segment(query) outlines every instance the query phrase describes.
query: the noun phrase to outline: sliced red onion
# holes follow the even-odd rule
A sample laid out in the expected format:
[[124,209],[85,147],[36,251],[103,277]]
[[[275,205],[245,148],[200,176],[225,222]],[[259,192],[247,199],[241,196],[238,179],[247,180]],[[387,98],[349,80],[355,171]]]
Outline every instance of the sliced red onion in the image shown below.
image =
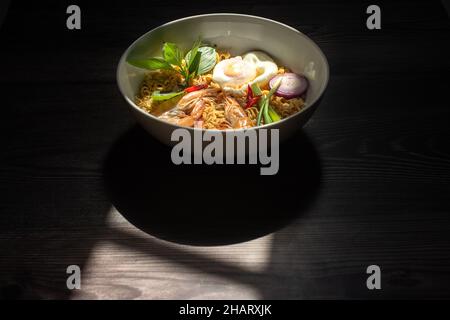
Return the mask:
[[304,76],[293,73],[284,73],[286,74],[281,74],[274,77],[270,80],[269,85],[271,89],[276,83],[278,79],[282,79],[281,83],[278,89],[276,90],[275,95],[283,97],[289,99],[298,97],[302,95],[307,89],[309,84],[307,79]]

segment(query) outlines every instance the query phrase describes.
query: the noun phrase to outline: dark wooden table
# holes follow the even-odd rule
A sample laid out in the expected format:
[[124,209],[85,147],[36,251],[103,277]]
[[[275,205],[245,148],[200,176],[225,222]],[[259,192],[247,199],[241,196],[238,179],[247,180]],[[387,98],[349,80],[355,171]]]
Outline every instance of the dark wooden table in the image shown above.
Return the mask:
[[[0,169],[0,298],[127,298],[276,298],[450,298],[450,193],[449,18],[440,1],[377,2],[382,11],[382,30],[370,31],[365,27],[367,2],[302,1],[298,3],[244,0],[235,5],[228,2],[194,1],[180,5],[172,1],[51,1],[30,3],[13,0],[0,33],[1,146]],[[170,150],[155,141],[134,123],[115,84],[115,69],[121,54],[138,36],[163,23],[183,16],[213,12],[236,12],[265,16],[296,27],[316,41],[328,57],[332,76],[323,102],[303,131],[281,146],[279,175],[261,178],[257,168],[242,166],[174,166],[170,160]],[[65,28],[67,5],[77,2],[82,9],[82,30],[70,31]],[[82,290],[66,289],[67,265],[78,264],[82,271]],[[381,267],[382,290],[366,289],[366,267],[373,264]],[[264,187],[279,202],[263,206],[257,198]]]

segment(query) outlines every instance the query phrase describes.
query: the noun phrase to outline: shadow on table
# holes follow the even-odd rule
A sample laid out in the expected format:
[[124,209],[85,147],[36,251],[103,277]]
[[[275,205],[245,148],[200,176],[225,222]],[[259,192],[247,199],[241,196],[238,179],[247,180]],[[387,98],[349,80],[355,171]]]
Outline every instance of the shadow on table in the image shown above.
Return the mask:
[[316,195],[320,181],[320,163],[316,151],[307,136],[301,132],[280,147],[280,169],[278,174],[273,176],[261,176],[258,165],[174,165],[170,158],[170,149],[155,142],[140,128],[133,128],[118,141],[111,151],[106,161],[104,174],[108,193],[115,208],[133,225],[149,234],[168,241],[193,245],[223,245],[247,241],[273,232],[285,226],[304,212]]
[[[195,270],[221,277],[235,283],[251,286],[265,298],[279,298],[279,293],[286,292],[286,282],[290,291],[287,297],[296,297],[299,282],[292,282],[287,274],[280,280],[280,262],[288,264],[289,257],[279,256],[286,252],[277,247],[286,245],[286,241],[278,241],[283,235],[286,226],[306,212],[317,193],[320,181],[320,164],[316,151],[306,135],[302,132],[280,147],[280,172],[274,176],[260,176],[258,166],[236,165],[210,166],[174,166],[170,159],[170,150],[154,140],[140,128],[134,127],[116,142],[106,157],[103,179],[71,179],[69,184],[65,179],[55,180],[51,185],[39,178],[4,189],[27,194],[31,203],[37,203],[35,207],[17,206],[21,212],[8,211],[7,215],[17,228],[21,229],[30,227],[30,232],[5,230],[9,234],[2,233],[0,268],[0,299],[68,299],[77,297],[66,286],[66,267],[73,264],[80,266],[81,270],[89,263],[92,250],[100,240],[108,240],[163,259],[167,259]],[[251,272],[236,265],[167,245],[150,237],[142,237],[109,227],[106,220],[111,204],[128,220],[138,228],[153,236],[173,242],[194,245],[223,245],[246,241],[275,232],[267,271]],[[301,244],[289,242],[293,251]],[[88,294],[83,294],[83,298],[89,298]],[[43,220],[46,224],[39,228]],[[100,158],[101,152],[94,156]],[[93,292],[91,298],[97,298]],[[45,159],[46,166],[50,160]]]
[[[42,152],[42,155],[29,158],[16,155],[11,156],[15,161],[15,166],[25,169],[13,173],[6,179],[0,183],[0,192],[2,196],[0,215],[0,300],[7,299],[70,299],[75,291],[67,289],[66,281],[69,276],[66,272],[68,266],[77,265],[83,271],[91,256],[92,250],[103,236],[102,232],[107,228],[106,219],[111,206],[103,189],[103,181],[101,177],[89,176],[81,169],[74,166],[71,158],[76,153],[70,150],[73,144],[68,137],[65,145],[55,154]],[[43,134],[42,141],[51,141],[53,132],[49,129]],[[34,146],[30,146],[25,143],[21,150],[26,150],[26,154],[34,152]],[[97,151],[92,156],[94,161],[101,161],[101,155]],[[31,174],[27,167],[36,168]],[[70,175],[65,168],[71,168]]]
[[[221,165],[205,166],[177,166],[172,164],[169,149],[154,141],[140,128],[133,128],[115,144],[106,160],[104,173],[107,190],[113,205],[128,221],[146,233],[168,241],[184,244],[205,246],[233,244],[254,239],[274,232],[266,269],[258,272],[251,272],[239,266],[187,251],[155,241],[150,238],[139,237],[120,230],[114,231],[113,241],[164,259],[171,259],[177,263],[202,272],[220,276],[232,282],[250,286],[257,290],[261,298],[272,299],[301,297],[301,284],[305,283],[297,271],[289,267],[291,258],[283,255],[287,252],[294,253],[301,252],[300,243],[284,232],[294,220],[301,218],[318,194],[321,177],[321,167],[317,152],[305,133],[300,132],[280,146],[280,172],[273,176],[260,176],[258,166]],[[285,250],[287,244],[291,249]]]

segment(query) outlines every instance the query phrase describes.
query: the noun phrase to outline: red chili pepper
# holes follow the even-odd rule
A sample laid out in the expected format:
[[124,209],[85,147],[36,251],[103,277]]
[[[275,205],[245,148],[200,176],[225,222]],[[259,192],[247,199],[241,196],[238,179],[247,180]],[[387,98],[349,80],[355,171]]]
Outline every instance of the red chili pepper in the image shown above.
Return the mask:
[[245,107],[245,109],[249,108],[256,104],[259,100],[261,96],[254,96],[256,97],[252,97],[247,103]]
[[252,90],[250,85],[248,83],[247,94],[247,101],[246,99],[247,105],[250,103],[251,99],[255,98],[254,97],[253,90]]
[[206,84],[201,84],[203,85],[198,85],[189,87],[185,89],[184,88],[184,92],[188,93],[196,91],[207,88],[209,86]]
[[261,97],[261,95],[257,95],[255,96],[252,89],[250,85],[248,85],[247,90],[247,96],[245,109],[249,108],[256,104],[260,99]]

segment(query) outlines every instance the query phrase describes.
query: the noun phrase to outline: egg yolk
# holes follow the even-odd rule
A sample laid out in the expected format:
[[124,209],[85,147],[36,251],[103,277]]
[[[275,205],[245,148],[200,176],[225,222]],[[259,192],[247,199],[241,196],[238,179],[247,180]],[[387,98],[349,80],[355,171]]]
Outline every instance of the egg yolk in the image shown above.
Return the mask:
[[243,68],[243,64],[238,62],[236,63],[231,63],[226,66],[224,70],[224,74],[230,77],[235,77],[242,74]]

